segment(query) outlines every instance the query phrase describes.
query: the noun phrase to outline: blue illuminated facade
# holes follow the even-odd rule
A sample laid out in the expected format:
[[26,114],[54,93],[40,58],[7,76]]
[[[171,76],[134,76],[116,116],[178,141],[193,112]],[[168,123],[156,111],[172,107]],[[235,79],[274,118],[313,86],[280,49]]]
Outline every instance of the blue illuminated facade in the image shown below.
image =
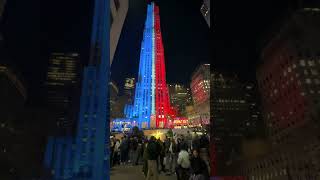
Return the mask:
[[149,128],[150,124],[151,116],[155,114],[155,94],[154,96],[155,90],[155,71],[154,40],[154,15],[153,11],[154,7],[154,3],[148,5],[147,11],[147,15],[142,43],[141,45],[140,60],[138,78],[136,85],[135,97],[132,111],[126,111],[128,112],[132,112],[132,115],[125,115],[128,117],[133,117],[137,118],[139,128]]
[[110,179],[109,174],[109,139],[110,133],[109,129],[110,125],[109,112],[109,86],[109,67],[110,63],[109,48],[109,33],[110,35],[109,19],[110,9],[108,0],[95,0],[94,15],[92,29],[91,44],[90,63],[84,70],[84,77],[82,83],[82,92],[80,102],[80,107],[79,120],[77,126],[77,131],[75,137],[50,137],[48,140],[44,163],[46,168],[50,170],[52,175],[52,179],[58,180],[63,179],[78,180],[82,179],[89,180],[106,180]]

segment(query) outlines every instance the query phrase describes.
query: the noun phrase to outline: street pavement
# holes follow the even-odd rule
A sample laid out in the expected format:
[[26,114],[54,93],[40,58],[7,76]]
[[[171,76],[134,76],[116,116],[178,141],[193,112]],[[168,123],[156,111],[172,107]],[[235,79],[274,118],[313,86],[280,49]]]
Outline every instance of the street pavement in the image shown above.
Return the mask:
[[[119,166],[113,167],[110,174],[110,180],[145,180],[145,178],[142,172],[142,167],[141,165],[135,166],[129,165],[123,166],[125,165],[121,165]],[[159,177],[159,180],[176,180],[176,176],[175,175],[167,176],[163,173],[161,173]]]

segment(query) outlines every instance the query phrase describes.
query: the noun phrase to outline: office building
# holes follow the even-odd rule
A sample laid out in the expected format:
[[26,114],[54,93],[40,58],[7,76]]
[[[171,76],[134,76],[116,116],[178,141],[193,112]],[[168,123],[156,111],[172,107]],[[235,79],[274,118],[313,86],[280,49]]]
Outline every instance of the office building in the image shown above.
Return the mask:
[[210,64],[200,64],[195,70],[192,75],[191,80],[191,86],[190,84],[194,107],[198,115],[199,119],[199,120],[196,121],[200,121],[202,125],[207,126],[210,122]]
[[129,104],[133,104],[134,93],[135,89],[135,78],[127,78],[125,79],[124,90],[124,95],[127,97],[128,101],[127,103]]
[[123,25],[125,21],[127,14],[129,5],[129,1],[127,0],[110,0],[110,61],[111,59],[110,64],[111,66],[112,62],[117,46],[121,33]]
[[142,128],[164,128],[168,126],[168,119],[170,119],[171,111],[168,88],[166,82],[164,55],[160,25],[159,8],[154,2],[148,3],[147,11],[147,15],[141,48],[139,69],[137,83],[136,81],[135,95],[133,107],[133,113],[132,117],[135,117],[139,127]]
[[188,106],[192,105],[192,97],[190,89],[185,87],[184,85],[178,84],[168,84],[168,85],[170,100],[171,105],[177,108],[178,112],[178,116],[186,116],[186,106]]
[[211,158],[216,158],[211,162],[214,162],[212,171],[218,176],[235,175],[239,175],[237,171],[239,168],[240,157],[242,156],[242,143],[243,139],[258,136],[261,129],[256,130],[261,121],[261,114],[259,110],[259,104],[258,95],[253,82],[243,82],[234,74],[230,74],[214,72],[211,75],[211,82],[210,82],[212,94],[211,99],[211,129],[210,137],[213,146]]
[[270,179],[274,180],[305,179],[319,179],[320,175],[319,171],[320,167],[319,155],[320,145],[319,123],[320,113],[320,82],[319,78],[320,68],[320,28],[319,24],[320,18],[320,9],[316,8],[304,8],[293,13],[284,21],[279,29],[265,46],[261,55],[261,63],[257,71],[257,78],[262,99],[263,111],[263,117],[266,125],[268,138],[272,146],[270,151],[263,156],[260,156],[243,166],[242,173],[252,179]]
[[78,53],[51,53],[48,65],[47,78],[46,84],[47,94],[47,103],[48,107],[54,114],[55,118],[56,130],[57,134],[71,133],[77,117],[78,104],[76,99],[80,97],[76,96],[79,94],[78,89],[80,79],[80,66],[79,68],[80,61],[80,57]]

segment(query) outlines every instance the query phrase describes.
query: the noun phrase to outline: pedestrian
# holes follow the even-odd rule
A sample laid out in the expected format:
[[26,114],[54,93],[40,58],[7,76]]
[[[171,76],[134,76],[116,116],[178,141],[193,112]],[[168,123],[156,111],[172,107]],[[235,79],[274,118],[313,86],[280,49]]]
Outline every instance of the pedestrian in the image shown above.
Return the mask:
[[128,155],[128,148],[129,150],[128,144],[128,140],[126,136],[125,135],[122,139],[121,146],[120,144],[121,159],[121,164],[124,164],[122,165],[126,164],[128,157],[127,159]]
[[152,180],[150,179],[158,180],[159,178],[157,166],[157,160],[159,157],[160,152],[158,148],[159,146],[156,141],[155,137],[153,136],[151,136],[150,140],[147,147],[148,163],[148,171],[146,180]]
[[164,165],[163,160],[164,162],[165,152],[164,145],[160,138],[159,137],[157,141],[159,153],[158,164],[158,166],[159,174],[162,170],[164,173],[165,169],[164,171]]
[[181,149],[178,156],[176,171],[177,177],[178,180],[185,180],[189,179],[189,174],[190,162],[189,153],[187,151],[188,147],[186,143],[182,143],[184,144],[181,144]]
[[171,140],[169,148],[169,157],[167,161],[168,161],[168,171],[167,175],[170,175],[174,173],[175,171],[175,169],[177,161],[177,157],[179,152],[177,151],[177,147],[176,143],[174,139],[171,139]]
[[133,139],[134,138],[130,137],[128,142],[129,146],[128,159],[128,163],[132,163],[133,155],[133,150],[134,152],[133,147]]
[[113,166],[114,156],[115,140],[113,136],[110,140],[110,167],[112,167]]
[[120,164],[119,157],[120,159],[120,140],[118,139],[116,139],[116,141],[114,149],[114,150],[113,165],[118,164]]
[[143,168],[142,170],[145,176],[146,177],[147,177],[148,169],[148,153],[147,148],[148,144],[148,140],[146,139],[143,146]]
[[190,161],[191,167],[191,175],[189,180],[209,180],[209,176],[207,164],[205,162],[201,157],[200,159],[199,151],[196,149],[194,149],[192,155],[192,157]]
[[136,142],[134,143],[137,143],[133,146],[135,146],[135,154],[134,152],[135,156],[134,163],[132,164],[137,165],[138,165],[139,160],[141,156],[142,147],[142,143],[140,138],[138,139],[139,138],[134,138],[137,140],[135,140]]

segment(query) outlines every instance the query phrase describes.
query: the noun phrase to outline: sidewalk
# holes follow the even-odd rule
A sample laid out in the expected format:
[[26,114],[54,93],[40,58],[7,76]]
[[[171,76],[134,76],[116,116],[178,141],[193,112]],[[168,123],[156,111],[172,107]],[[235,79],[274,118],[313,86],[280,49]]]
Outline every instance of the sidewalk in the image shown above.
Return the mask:
[[[142,165],[136,166],[126,165],[128,166],[117,166],[112,168],[110,175],[110,180],[145,180],[145,178],[141,170],[142,170]],[[176,176],[175,175],[167,176],[163,173],[161,173],[159,179],[160,180],[176,180]]]

